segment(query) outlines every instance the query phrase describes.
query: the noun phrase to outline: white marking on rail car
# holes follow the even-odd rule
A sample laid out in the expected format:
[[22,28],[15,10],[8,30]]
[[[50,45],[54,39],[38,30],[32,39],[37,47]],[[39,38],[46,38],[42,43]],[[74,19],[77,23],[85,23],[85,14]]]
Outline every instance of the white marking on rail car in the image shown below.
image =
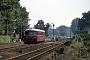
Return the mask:
[[30,30],[31,31],[37,31],[46,32],[44,30],[36,29],[26,29],[26,31]]

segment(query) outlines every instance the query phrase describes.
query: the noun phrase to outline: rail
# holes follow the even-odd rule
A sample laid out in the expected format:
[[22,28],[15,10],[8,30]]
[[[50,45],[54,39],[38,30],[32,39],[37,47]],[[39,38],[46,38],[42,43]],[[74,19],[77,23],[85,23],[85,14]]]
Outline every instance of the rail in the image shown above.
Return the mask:
[[[31,60],[37,57],[37,56],[41,56],[40,55],[45,53],[63,44],[67,42],[66,40],[62,40],[61,42],[55,42],[54,44],[46,45],[45,46],[40,48],[40,47],[37,48],[33,50],[28,49],[30,50],[26,49],[25,51],[27,51],[27,52],[19,54],[19,55],[5,59],[8,60],[21,60],[19,59],[25,60],[23,59]],[[24,52],[24,50],[21,51]],[[41,46],[42,46],[42,45],[41,44]]]

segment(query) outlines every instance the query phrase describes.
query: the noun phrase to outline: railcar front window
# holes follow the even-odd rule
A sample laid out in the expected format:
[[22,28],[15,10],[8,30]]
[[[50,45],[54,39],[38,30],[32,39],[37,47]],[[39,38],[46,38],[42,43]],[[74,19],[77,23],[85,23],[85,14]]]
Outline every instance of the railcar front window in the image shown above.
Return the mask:
[[36,35],[36,32],[32,31],[27,31],[26,30],[25,35],[34,36]]
[[37,33],[32,31],[30,32],[29,33],[30,36],[35,36],[36,34]]
[[25,35],[29,35],[29,31],[25,31]]

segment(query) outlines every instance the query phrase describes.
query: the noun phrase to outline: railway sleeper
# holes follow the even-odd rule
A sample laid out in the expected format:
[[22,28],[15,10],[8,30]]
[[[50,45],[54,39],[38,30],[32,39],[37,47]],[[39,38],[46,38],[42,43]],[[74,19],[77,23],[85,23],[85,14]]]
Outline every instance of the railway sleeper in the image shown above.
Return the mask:
[[[48,51],[47,53],[43,54],[37,58],[36,59],[37,60],[55,60],[57,57],[57,55],[55,51]],[[34,60],[35,60],[35,59],[34,59]]]
[[[62,54],[64,54],[65,49],[66,51],[65,46],[60,47],[62,46],[60,46],[56,48],[47,52],[48,53],[45,53],[40,56],[36,58],[36,60],[54,60],[58,59],[58,57]],[[35,60],[35,59],[34,59],[34,60]]]

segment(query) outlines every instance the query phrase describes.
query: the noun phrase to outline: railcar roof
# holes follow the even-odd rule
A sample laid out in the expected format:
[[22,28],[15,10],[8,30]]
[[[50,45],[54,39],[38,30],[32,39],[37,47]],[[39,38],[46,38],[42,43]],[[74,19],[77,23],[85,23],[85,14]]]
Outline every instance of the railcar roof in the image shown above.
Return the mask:
[[36,29],[27,29],[24,31],[37,31],[46,32],[44,30]]

